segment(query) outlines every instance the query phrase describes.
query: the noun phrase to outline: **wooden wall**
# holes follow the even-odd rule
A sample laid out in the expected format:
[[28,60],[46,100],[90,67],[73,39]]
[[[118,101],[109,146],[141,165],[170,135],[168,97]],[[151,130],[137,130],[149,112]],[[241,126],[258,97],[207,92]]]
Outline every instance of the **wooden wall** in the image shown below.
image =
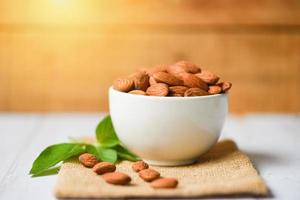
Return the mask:
[[232,81],[234,85],[230,93],[230,112],[300,112],[300,1],[242,1],[233,0],[221,1],[199,0],[168,0],[164,1],[128,0],[98,1],[94,0],[76,0],[72,1],[62,0],[45,1],[31,0],[14,0],[12,1],[0,1],[0,111],[105,111],[108,105],[107,89],[114,78],[127,74],[140,67],[146,67],[161,63],[169,63],[184,59],[192,61],[219,74],[223,78]]

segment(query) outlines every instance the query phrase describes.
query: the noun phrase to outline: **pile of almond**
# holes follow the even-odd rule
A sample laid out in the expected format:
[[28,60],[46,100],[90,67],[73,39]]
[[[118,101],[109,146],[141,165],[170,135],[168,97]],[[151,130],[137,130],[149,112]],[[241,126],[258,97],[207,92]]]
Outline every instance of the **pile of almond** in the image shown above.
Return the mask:
[[113,84],[113,88],[119,91],[137,95],[160,96],[186,97],[193,96],[201,96],[218,94],[227,92],[231,88],[232,84],[227,81],[219,82],[220,78],[216,75],[208,70],[202,70],[196,65],[187,61],[181,61],[170,65],[159,65],[152,68],[145,68],[141,69],[127,77],[123,78],[119,78],[115,80]]
[[[108,162],[100,162],[93,154],[86,153],[79,155],[79,162],[84,166],[90,168],[97,174],[102,176],[102,177],[107,183],[115,185],[126,185],[131,182],[131,178],[127,174],[120,172],[115,172],[117,167],[113,164]],[[159,172],[153,169],[150,169],[148,164],[143,161],[136,161],[132,166],[133,170],[138,173],[140,178],[147,182],[151,182],[151,187],[159,189],[175,188],[178,183],[177,179],[173,178],[162,178]]]

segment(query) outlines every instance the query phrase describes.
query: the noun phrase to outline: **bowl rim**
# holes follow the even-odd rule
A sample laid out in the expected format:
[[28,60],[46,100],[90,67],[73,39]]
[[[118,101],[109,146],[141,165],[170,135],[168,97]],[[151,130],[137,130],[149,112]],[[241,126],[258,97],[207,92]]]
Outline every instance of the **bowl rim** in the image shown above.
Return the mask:
[[119,94],[119,95],[130,96],[136,98],[152,99],[159,100],[173,100],[177,101],[180,100],[186,100],[205,99],[209,99],[216,98],[224,96],[227,97],[227,93],[216,94],[212,95],[199,96],[185,97],[179,97],[161,96],[153,96],[137,95],[124,92],[123,92],[116,90],[111,86],[109,88],[109,92],[113,92]]

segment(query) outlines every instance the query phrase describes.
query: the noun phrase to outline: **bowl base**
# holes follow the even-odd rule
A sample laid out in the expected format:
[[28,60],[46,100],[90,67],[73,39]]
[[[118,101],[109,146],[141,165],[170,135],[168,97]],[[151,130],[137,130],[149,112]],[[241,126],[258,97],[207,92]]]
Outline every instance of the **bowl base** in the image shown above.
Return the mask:
[[192,159],[190,160],[171,161],[164,161],[148,160],[143,160],[147,163],[151,165],[160,166],[175,166],[188,165],[192,164],[196,162],[196,159]]

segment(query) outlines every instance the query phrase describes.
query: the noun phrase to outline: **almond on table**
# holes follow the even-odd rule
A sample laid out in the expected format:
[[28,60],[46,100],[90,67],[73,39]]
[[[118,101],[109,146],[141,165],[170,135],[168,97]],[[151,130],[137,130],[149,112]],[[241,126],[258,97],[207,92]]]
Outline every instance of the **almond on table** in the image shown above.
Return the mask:
[[102,177],[106,182],[114,185],[125,185],[129,183],[130,183],[131,179],[127,174],[119,172],[111,172],[109,173],[105,173]]
[[114,172],[116,170],[116,166],[114,164],[107,162],[101,162],[97,163],[95,166],[94,164],[93,171],[96,173],[100,175],[106,173],[110,172]]
[[145,169],[149,168],[149,166],[146,162],[142,161],[138,161],[134,163],[133,162],[132,169],[136,172],[138,172]]
[[177,187],[178,183],[177,179],[173,178],[160,178],[156,180],[151,183],[151,185],[153,188],[160,189],[168,189]]
[[92,155],[94,154],[85,153],[83,155],[82,153],[79,157],[79,162],[86,167],[92,168],[93,167],[99,162],[96,157],[97,156]]
[[160,177],[160,173],[153,169],[145,169],[140,171],[139,172],[139,176],[144,180],[148,182],[150,182]]

